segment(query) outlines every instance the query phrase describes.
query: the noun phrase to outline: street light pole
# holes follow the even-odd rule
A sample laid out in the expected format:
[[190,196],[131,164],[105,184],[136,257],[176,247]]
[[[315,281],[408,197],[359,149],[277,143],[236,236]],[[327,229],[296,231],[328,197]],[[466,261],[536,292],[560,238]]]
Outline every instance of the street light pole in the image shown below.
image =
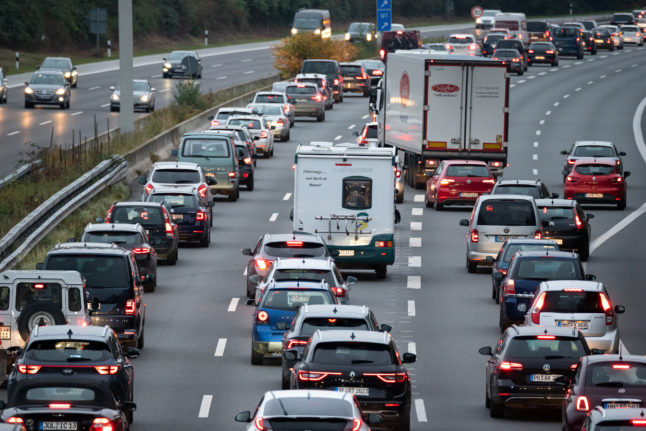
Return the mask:
[[133,37],[132,14],[132,0],[119,0],[118,5],[119,29],[119,55],[120,77],[120,104],[119,125],[121,134],[134,131],[133,92]]

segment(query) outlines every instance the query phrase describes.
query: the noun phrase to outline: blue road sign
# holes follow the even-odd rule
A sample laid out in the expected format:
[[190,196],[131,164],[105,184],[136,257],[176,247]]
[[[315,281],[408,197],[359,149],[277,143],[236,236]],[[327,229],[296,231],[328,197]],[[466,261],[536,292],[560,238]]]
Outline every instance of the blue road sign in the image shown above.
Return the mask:
[[376,0],[377,4],[377,10],[384,10],[388,9],[388,10],[392,9],[392,1],[390,0]]
[[[391,27],[392,15],[391,10],[377,10],[377,25],[378,31],[390,31]],[[377,0],[382,1],[384,0]]]

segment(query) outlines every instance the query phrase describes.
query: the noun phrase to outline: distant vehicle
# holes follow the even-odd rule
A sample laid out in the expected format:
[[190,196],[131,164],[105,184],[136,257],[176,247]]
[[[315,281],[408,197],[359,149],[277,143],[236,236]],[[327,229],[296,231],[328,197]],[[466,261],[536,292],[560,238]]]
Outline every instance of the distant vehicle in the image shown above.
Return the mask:
[[596,47],[599,49],[604,48],[602,49],[607,49],[614,52],[615,46],[613,39],[612,33],[609,29],[605,28],[596,28],[592,31],[595,42]]
[[203,69],[199,55],[194,51],[172,51],[167,57],[163,58],[162,73],[163,79],[172,78],[176,76],[192,78],[202,78],[202,69]]
[[318,122],[321,122],[325,120],[325,102],[322,91],[315,84],[307,83],[303,83],[299,84],[293,84],[287,87],[287,94],[290,98],[295,111],[295,116],[304,116],[315,117]]
[[[153,88],[148,80],[144,79],[138,79],[133,81],[133,109],[142,109],[146,112],[154,111],[155,107],[155,88]],[[116,86],[112,86],[109,88],[112,93],[110,100],[110,109],[112,112],[120,110],[120,87],[118,83]]]
[[362,132],[355,132],[357,139],[357,145],[362,146],[367,146],[378,147],[378,123],[374,122],[370,122],[365,124],[361,131]]
[[635,18],[632,13],[615,13],[612,18],[610,22],[611,25],[615,25],[619,26],[635,24]]
[[275,138],[281,139],[281,141],[289,141],[290,137],[290,121],[284,112],[281,105],[268,103],[252,103],[247,106],[252,110],[253,114],[262,116],[266,119],[270,126],[270,129]]
[[526,17],[524,13],[500,13],[494,16],[494,27],[500,27],[509,29],[511,33],[511,37],[519,40],[526,44],[530,43],[528,34]]
[[385,72],[385,67],[384,63],[378,60],[359,60],[358,62],[362,64],[366,72],[370,77],[370,86],[375,87],[377,83],[383,76]]
[[531,20],[527,22],[527,30],[530,43],[538,41],[549,41],[549,39],[551,34],[548,22],[543,20]]
[[619,167],[619,171],[623,173],[623,162],[621,157],[626,155],[626,153],[618,150],[614,143],[603,141],[577,141],[567,150],[562,150],[560,154],[567,156],[563,168],[569,174],[577,160],[584,159],[593,159],[599,161],[609,161],[615,164]]
[[491,58],[494,60],[498,60],[505,61],[509,64],[510,72],[515,72],[518,76],[523,75],[524,71],[523,60],[523,55],[516,49],[496,49],[493,54]]
[[252,113],[251,109],[247,108],[237,107],[223,107],[218,109],[217,113],[213,116],[209,116],[208,119],[210,122],[210,127],[214,127],[223,126],[227,123],[227,119],[232,116],[237,115],[251,115]]
[[526,45],[521,41],[517,39],[509,39],[501,40],[496,43],[496,49],[493,51],[495,56],[496,51],[500,49],[514,49],[518,51],[521,56],[521,63],[523,67],[523,71],[528,71],[528,65],[526,49]]
[[293,24],[291,30],[291,35],[307,33],[313,33],[321,36],[322,39],[330,38],[332,33],[331,26],[330,12],[328,10],[318,9],[299,9],[295,14]]
[[506,35],[502,33],[490,33],[483,39],[481,51],[483,56],[487,57],[492,55],[496,47],[497,42],[505,39]]
[[555,198],[560,196],[556,193],[550,194],[544,182],[538,179],[532,180],[499,179],[491,191],[491,195],[504,195],[508,194],[521,195],[525,195],[533,197],[534,199]]
[[[327,77],[323,74],[311,73],[309,74],[298,74],[295,79],[294,83],[312,83],[318,86],[324,95],[325,101],[325,109],[333,109],[334,104],[334,100],[332,90],[327,84]],[[373,62],[382,64],[378,61],[377,61]]]
[[608,204],[615,204],[620,211],[626,208],[627,197],[626,188],[626,179],[632,172],[626,171],[621,174],[618,166],[614,163],[606,161],[600,161],[592,159],[583,159],[577,161],[574,165],[571,172],[563,171],[564,176],[566,176],[564,184],[564,198],[569,199],[574,199],[581,203]]
[[78,73],[70,58],[66,57],[47,57],[36,69],[40,71],[60,71],[73,89],[78,87]]
[[[283,90],[278,92],[273,90],[271,91],[266,91],[256,92],[252,103],[273,104],[279,104],[284,113],[289,119],[290,125],[288,126],[293,127],[294,123],[294,108],[289,99],[286,93],[287,85]],[[223,109],[222,107],[218,112]],[[293,82],[289,82],[291,85]]]
[[8,81],[6,76],[3,70],[0,66],[0,103],[7,103],[8,95]]
[[[593,33],[590,31],[584,30],[581,37],[583,42],[584,50],[592,55],[597,55],[597,48]],[[635,43],[643,43],[641,37],[641,33],[638,27],[635,26],[637,29],[639,36],[639,42]]]
[[582,59],[584,55],[584,50],[583,43],[581,39],[581,28],[570,26],[563,26],[554,33],[553,38],[553,42],[557,49],[560,56],[576,56],[577,59]]
[[227,121],[226,126],[246,126],[253,138],[255,142],[256,155],[260,156],[261,155],[265,158],[273,157],[274,149],[274,139],[271,128],[267,119],[259,115],[251,114],[253,115],[238,115],[230,117]]
[[493,28],[495,15],[502,12],[500,10],[484,9],[481,17],[477,18],[475,21],[475,29],[474,34],[477,40],[482,40],[487,33],[489,31]]
[[438,211],[449,205],[473,205],[479,196],[490,192],[495,182],[493,175],[484,161],[472,160],[446,160],[441,162],[436,170],[426,183],[425,202],[425,207],[434,207]]
[[589,246],[591,231],[590,220],[595,216],[592,214],[585,214],[582,208],[575,200],[563,199],[537,199],[536,202],[543,229],[543,238],[554,240],[559,246],[559,250],[572,250],[577,252],[582,261],[587,261],[589,256]]
[[477,44],[474,36],[469,34],[452,34],[449,38],[447,44],[452,54],[459,54],[475,56],[481,56],[481,51],[480,46]]
[[451,48],[444,43],[428,43],[430,44],[425,44],[421,47],[430,51],[428,52],[432,54],[434,53],[441,54],[451,54],[452,52],[452,48]]
[[372,42],[376,37],[376,31],[374,23],[366,22],[351,22],[345,34],[344,39],[352,43],[359,41],[363,41]]
[[598,24],[596,20],[581,20],[580,23],[584,25],[585,29],[589,31],[592,30],[598,26]]
[[619,27],[614,25],[602,25],[597,28],[604,28],[608,29],[611,33],[612,40],[615,47],[615,48],[619,49],[623,49],[624,47],[624,40]]
[[397,31],[391,31],[383,32],[381,39],[381,46],[379,52],[380,58],[385,64],[387,59],[388,54],[400,50],[408,50],[421,48],[422,44],[422,40],[421,33],[417,30],[399,30]]
[[552,42],[546,41],[541,42],[534,42],[529,45],[528,50],[528,64],[533,65],[541,63],[545,63],[550,64],[554,67],[558,66],[558,51]]
[[333,97],[335,103],[339,103],[343,102],[343,91],[342,87],[343,83],[343,79],[341,75],[340,63],[335,60],[325,59],[308,59],[303,61],[300,72],[301,74],[316,73],[327,75],[327,84],[332,90]]
[[341,74],[343,78],[343,92],[359,92],[365,97],[369,96],[370,82],[370,78],[366,73],[361,63],[357,62],[350,63],[340,63],[341,70]]
[[65,78],[62,72],[50,70],[52,71],[39,71],[34,73],[29,81],[25,82],[24,95],[24,107],[28,109],[32,108],[37,104],[57,105],[62,109],[70,109],[70,104],[71,92],[69,83]]
[[622,35],[625,43],[633,43],[639,46],[644,46],[644,39],[641,28],[636,25],[623,25],[621,28]]

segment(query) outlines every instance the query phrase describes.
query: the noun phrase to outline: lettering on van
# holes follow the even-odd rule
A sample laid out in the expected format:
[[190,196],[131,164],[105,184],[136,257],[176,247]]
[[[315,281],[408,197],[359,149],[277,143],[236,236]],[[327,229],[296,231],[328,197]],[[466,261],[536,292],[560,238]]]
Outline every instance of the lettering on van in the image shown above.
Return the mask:
[[327,181],[327,175],[320,170],[309,170],[305,169],[307,170],[303,170],[304,178],[308,183],[308,187],[321,187],[323,183]]
[[499,86],[477,86],[475,89],[475,97],[482,99],[497,99],[501,97],[501,92]]
[[456,85],[452,84],[444,83],[446,84],[436,84],[431,87],[434,92],[434,96],[439,97],[456,97],[460,91],[460,87]]

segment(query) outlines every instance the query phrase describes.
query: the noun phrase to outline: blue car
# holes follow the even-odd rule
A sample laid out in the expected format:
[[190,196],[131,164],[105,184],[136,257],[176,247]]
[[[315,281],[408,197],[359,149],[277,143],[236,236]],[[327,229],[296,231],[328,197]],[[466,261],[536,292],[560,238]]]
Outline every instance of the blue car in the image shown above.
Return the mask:
[[582,59],[584,55],[583,39],[582,31],[577,27],[573,27],[563,26],[554,32],[552,39],[552,41],[558,51],[559,56],[575,56],[579,59]]
[[500,288],[500,317],[499,324],[502,332],[513,323],[523,323],[525,315],[531,304],[538,286],[542,281],[553,280],[595,280],[595,276],[590,274],[586,275],[577,254],[573,252],[553,251],[518,251],[513,258],[506,277],[502,282]]
[[253,315],[253,321],[251,359],[252,365],[261,365],[266,357],[280,358],[282,350],[282,339],[289,327],[299,307],[305,304],[336,304],[337,300],[329,286],[324,282],[281,281],[270,284],[264,291],[257,307]]

